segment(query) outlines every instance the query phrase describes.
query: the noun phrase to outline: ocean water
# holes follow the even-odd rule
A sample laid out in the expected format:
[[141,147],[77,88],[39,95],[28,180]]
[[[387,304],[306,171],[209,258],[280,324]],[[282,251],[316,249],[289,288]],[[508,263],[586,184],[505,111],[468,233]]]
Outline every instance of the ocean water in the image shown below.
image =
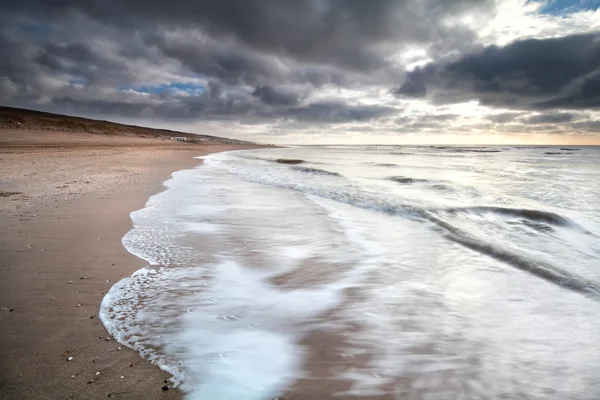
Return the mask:
[[174,382],[189,399],[273,399],[288,393],[319,393],[310,398],[469,399],[562,399],[595,400],[600,399],[600,147],[573,147],[317,146],[230,152],[208,155],[197,169],[175,172],[163,192],[151,198],[145,208],[131,213],[134,227],[122,240],[128,251],[148,261],[148,266],[114,285],[103,301],[100,316],[111,335],[172,374]]

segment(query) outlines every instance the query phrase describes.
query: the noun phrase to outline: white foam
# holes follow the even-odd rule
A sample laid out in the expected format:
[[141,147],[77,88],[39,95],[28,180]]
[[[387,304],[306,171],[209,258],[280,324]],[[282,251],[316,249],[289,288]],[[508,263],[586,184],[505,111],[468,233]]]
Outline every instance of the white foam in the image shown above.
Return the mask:
[[[302,374],[303,349],[297,344],[303,334],[310,330],[317,316],[339,304],[344,286],[322,284],[304,289],[273,286],[268,280],[294,270],[298,264],[309,257],[328,257],[335,260],[340,258],[330,246],[308,246],[308,242],[321,240],[324,245],[330,238],[326,221],[321,221],[318,213],[297,194],[279,193],[276,198],[255,185],[221,173],[218,180],[199,179],[200,170],[176,173],[166,185],[169,189],[151,198],[145,208],[131,214],[135,228],[126,235],[123,241],[129,250],[158,266],[143,269],[114,285],[102,302],[101,317],[110,333],[119,341],[133,348],[171,374],[189,398],[227,399],[231,398],[264,399],[275,397]],[[312,220],[312,230],[308,231],[287,225],[285,216],[291,214]],[[260,248],[259,257],[249,266],[243,256],[249,242]],[[216,238],[208,254],[201,245],[207,236]],[[244,206],[230,207],[239,195],[246,199]],[[275,231],[280,242],[272,239]],[[235,185],[235,193],[230,190]]]
[[[448,398],[482,399],[525,393],[528,399],[595,399],[590,390],[598,373],[600,323],[594,302],[449,241],[434,226],[407,213],[393,216],[371,210],[404,209],[408,201],[392,190],[386,192],[355,171],[343,157],[317,160],[343,163],[328,169],[347,174],[347,178],[302,174],[284,165],[253,158],[255,153],[237,159],[234,153],[206,156],[204,167],[176,173],[165,185],[169,190],[151,198],[145,208],[131,214],[135,227],[122,241],[134,253],[154,264],[117,283],[103,299],[100,317],[111,334],[173,375],[189,399],[271,399],[280,395],[296,380],[305,376],[302,367],[307,350],[298,344],[313,329],[335,332],[345,338],[339,357],[368,360],[361,365],[344,364],[336,367],[336,376],[350,383],[349,390],[335,394],[342,397],[374,395],[409,394],[415,399]],[[586,238],[584,255],[592,259],[599,249],[591,238]],[[464,176],[475,180],[487,165],[468,166]],[[516,242],[516,249],[547,242],[530,237]],[[559,232],[546,240],[574,243],[578,239]],[[359,289],[361,294],[350,302],[344,296],[347,288]],[[286,150],[277,150],[285,158],[309,158]],[[320,317],[338,306],[334,319],[327,322]],[[479,196],[493,185],[482,184],[472,191]],[[561,371],[567,371],[569,385],[561,385]],[[482,222],[502,226],[505,221],[491,218]],[[479,224],[469,231],[485,230],[487,225]],[[351,155],[365,166],[360,153]],[[573,250],[573,259],[586,261]],[[271,160],[279,157],[270,153],[263,158]],[[471,221],[459,221],[468,229]],[[496,192],[486,198],[500,198]]]
[[202,233],[216,233],[223,230],[225,226],[218,224],[202,222],[187,222],[182,224],[182,228],[189,232]]

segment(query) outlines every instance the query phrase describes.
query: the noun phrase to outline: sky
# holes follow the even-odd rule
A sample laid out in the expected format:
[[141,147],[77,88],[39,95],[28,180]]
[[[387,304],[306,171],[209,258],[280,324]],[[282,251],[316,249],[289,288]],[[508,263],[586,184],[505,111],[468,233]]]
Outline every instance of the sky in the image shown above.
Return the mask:
[[168,0],[3,0],[0,4],[0,105],[16,107],[279,144],[455,143],[600,144],[600,0]]

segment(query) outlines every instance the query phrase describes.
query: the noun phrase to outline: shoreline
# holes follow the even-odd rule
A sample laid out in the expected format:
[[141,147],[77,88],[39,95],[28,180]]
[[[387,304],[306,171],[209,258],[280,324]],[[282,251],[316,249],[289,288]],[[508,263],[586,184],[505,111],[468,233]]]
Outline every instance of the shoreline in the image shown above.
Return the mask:
[[100,305],[106,292],[118,281],[143,267],[146,262],[128,252],[122,244],[121,239],[132,227],[130,212],[144,207],[149,198],[164,189],[163,185],[175,171],[192,168],[202,163],[195,157],[221,151],[254,148],[246,145],[192,145],[133,139],[124,147],[102,144],[102,138],[93,138],[93,143],[77,144],[64,143],[25,149],[12,147],[0,147],[0,165],[2,173],[0,205],[0,251],[1,256],[0,274],[0,395],[3,399],[82,398],[172,399],[182,397],[177,390],[163,391],[164,382],[172,376],[145,360],[132,350],[115,342],[107,333],[98,316]]

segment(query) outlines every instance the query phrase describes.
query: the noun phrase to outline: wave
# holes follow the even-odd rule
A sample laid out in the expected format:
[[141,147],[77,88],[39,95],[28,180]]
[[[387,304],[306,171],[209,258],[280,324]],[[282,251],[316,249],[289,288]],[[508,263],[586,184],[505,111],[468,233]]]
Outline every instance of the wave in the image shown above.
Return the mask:
[[447,192],[454,192],[457,190],[453,187],[445,184],[433,184],[435,185],[431,185],[431,188],[435,190]]
[[468,234],[462,230],[452,225],[430,212],[425,211],[423,215],[434,224],[448,232],[447,238],[470,249],[491,257],[512,266],[532,274],[547,281],[564,288],[600,299],[600,284],[542,261],[532,259],[523,255],[496,245],[482,241]]
[[521,217],[531,221],[542,222],[553,225],[560,226],[568,226],[579,227],[576,223],[565,217],[555,213],[546,211],[530,209],[521,209],[504,207],[486,206],[480,206],[478,207],[467,207],[449,208],[444,211],[453,212],[463,212],[479,214],[488,213],[493,213],[508,216]]
[[306,161],[299,159],[276,159],[275,162],[282,164],[290,164],[295,165],[304,163]]
[[[297,190],[338,201],[362,208],[369,209],[390,214],[400,214],[406,216],[422,216],[424,208],[404,203],[397,198],[381,197],[363,190],[359,187],[352,185],[346,185],[338,188],[322,187],[314,187],[305,185],[299,186],[283,177],[279,180],[273,180],[271,175],[266,178],[259,172],[248,169],[230,169],[225,166],[231,172],[247,180],[268,185]],[[557,226],[575,227],[585,232],[588,232],[573,221],[561,215],[549,211],[492,206],[473,206],[471,207],[459,207],[432,209],[430,211],[457,213],[461,212],[478,214],[489,213],[525,218],[531,221],[541,222]],[[312,174],[342,176],[338,173],[314,168],[293,166],[293,170]],[[400,183],[409,184],[428,181],[424,179],[397,176],[386,179]],[[213,158],[206,159],[210,163]]]
[[427,180],[423,179],[411,178],[399,176],[395,177],[390,177],[386,179],[399,183],[406,184],[420,183],[424,182],[428,182]]
[[324,170],[315,168],[305,167],[292,167],[293,170],[306,173],[317,175],[339,176],[342,176],[338,173]]
[[384,167],[397,167],[398,165],[399,164],[387,163],[386,163],[368,162],[363,163],[367,165],[368,165]]
[[559,152],[546,152],[543,154],[548,155],[566,155],[571,154],[573,153]]
[[582,149],[576,148],[560,148],[560,150],[567,151],[579,151]]
[[432,149],[441,150],[446,150],[449,152],[464,153],[464,152],[487,153],[497,153],[502,151],[506,149],[493,148],[481,147],[465,147],[443,146],[425,146]]
[[536,221],[523,220],[522,223],[527,226],[539,232],[546,233],[552,232],[555,230],[550,226],[542,223],[534,222]]
[[[563,287],[577,292],[597,296],[600,300],[600,284],[568,272],[542,261],[534,260],[526,256],[479,239],[443,220],[440,214],[445,213],[493,213],[524,218],[528,220],[558,226],[576,227],[585,233],[590,233],[569,219],[556,213],[539,210],[523,209],[490,206],[434,209],[405,203],[397,198],[388,196],[382,197],[376,194],[363,190],[359,187],[349,184],[336,188],[325,186],[298,185],[284,178],[280,180],[272,180],[272,176],[265,177],[258,171],[224,168],[249,181],[295,190],[351,205],[357,207],[387,214],[399,216],[417,221],[428,221],[447,233],[447,238],[472,250],[477,251]],[[328,171],[302,167],[292,167],[295,169],[310,173],[335,174]],[[413,178],[397,177],[409,183]]]
[[492,150],[474,149],[457,149],[453,151],[456,152],[464,152],[483,153],[498,153],[503,151],[501,150]]

